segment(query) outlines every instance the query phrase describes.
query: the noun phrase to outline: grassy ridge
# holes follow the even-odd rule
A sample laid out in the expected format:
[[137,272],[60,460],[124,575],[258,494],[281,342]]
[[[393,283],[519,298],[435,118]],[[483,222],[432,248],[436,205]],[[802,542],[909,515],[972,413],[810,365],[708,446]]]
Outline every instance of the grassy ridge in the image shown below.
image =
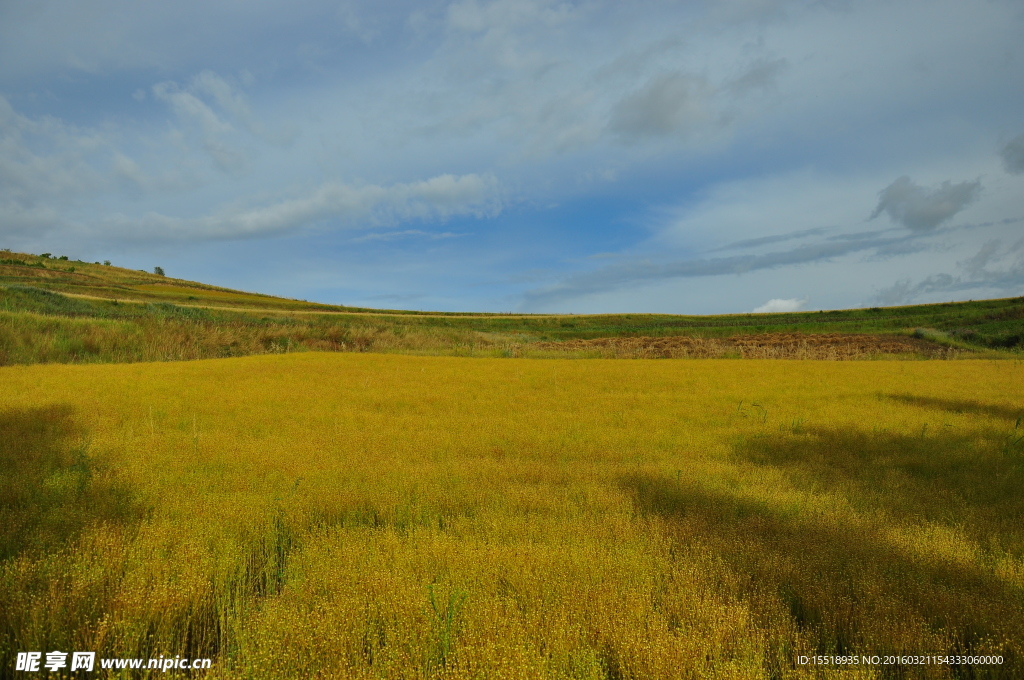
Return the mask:
[[927,343],[969,350],[1019,350],[1024,347],[1024,298],[955,303],[803,313],[700,316],[641,314],[580,315],[448,314],[370,310],[323,305],[240,292],[108,266],[5,253],[0,263],[0,363],[148,361],[207,358],[294,351],[362,351],[509,356],[653,356],[658,354],[612,349],[559,347],[558,343],[603,338],[666,338],[685,336],[709,340],[693,356],[731,356],[732,348],[715,341],[757,334],[914,334]]
[[491,350],[501,352],[501,338],[459,328],[446,328],[434,325],[413,327],[388,320],[355,316],[300,316],[223,310],[158,303],[129,303],[72,298],[61,294],[23,286],[0,287],[0,365],[43,363],[95,363],[182,360],[303,351],[404,351],[466,353]]
[[101,298],[156,302],[213,304],[239,308],[253,307],[286,310],[330,310],[342,308],[239,291],[96,263],[48,258],[29,254],[0,252],[0,283],[7,285],[24,285],[57,292]]
[[0,660],[22,650],[94,650],[102,657],[213,657],[212,678],[558,678],[562,679],[807,678],[824,676],[795,661],[800,654],[885,654],[1000,655],[1003,664],[857,669],[841,677],[1017,678],[1024,674],[1024,435],[1024,362],[571,362],[307,353],[184,364],[0,367]]
[[[175,304],[189,306],[211,306],[242,310],[313,312],[347,311],[352,312],[374,312],[385,311],[390,314],[415,315],[420,313],[406,310],[372,310],[363,308],[323,304],[240,291],[109,265],[5,251],[0,251],[0,284],[28,286],[65,294],[112,300]],[[430,314],[445,315],[449,313],[433,312]]]

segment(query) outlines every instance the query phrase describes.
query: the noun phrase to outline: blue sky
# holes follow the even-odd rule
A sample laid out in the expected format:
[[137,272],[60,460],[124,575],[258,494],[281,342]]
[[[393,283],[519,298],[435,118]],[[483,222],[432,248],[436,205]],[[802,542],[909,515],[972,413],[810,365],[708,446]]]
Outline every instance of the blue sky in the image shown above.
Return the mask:
[[590,313],[611,312],[719,313],[852,307],[1024,295],[1024,5],[1014,0],[731,0],[631,2],[514,0],[438,2],[104,1],[94,3],[8,0],[0,5],[0,247],[113,263],[236,288],[332,303],[411,309]]

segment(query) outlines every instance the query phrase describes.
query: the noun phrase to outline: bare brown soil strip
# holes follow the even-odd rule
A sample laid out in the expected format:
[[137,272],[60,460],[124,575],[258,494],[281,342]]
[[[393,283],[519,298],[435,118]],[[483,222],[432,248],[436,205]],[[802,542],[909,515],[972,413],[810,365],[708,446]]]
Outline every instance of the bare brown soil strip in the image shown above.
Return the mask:
[[893,335],[768,333],[721,338],[707,338],[684,336],[658,337],[619,337],[530,344],[530,349],[593,352],[601,356],[643,358],[714,358],[731,357],[757,359],[796,359],[841,360],[864,359],[884,355],[923,355],[936,358],[954,358],[964,350],[943,347],[918,338]]

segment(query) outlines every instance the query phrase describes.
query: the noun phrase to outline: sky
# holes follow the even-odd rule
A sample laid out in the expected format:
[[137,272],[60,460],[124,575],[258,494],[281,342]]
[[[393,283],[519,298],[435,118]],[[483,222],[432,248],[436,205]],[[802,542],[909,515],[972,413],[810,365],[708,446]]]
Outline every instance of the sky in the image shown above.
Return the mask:
[[703,314],[836,309],[1024,295],[1024,8],[1019,0],[669,0],[550,2],[543,0],[359,1],[121,0],[5,0],[0,3],[0,248],[99,261],[244,290],[335,304],[446,311]]

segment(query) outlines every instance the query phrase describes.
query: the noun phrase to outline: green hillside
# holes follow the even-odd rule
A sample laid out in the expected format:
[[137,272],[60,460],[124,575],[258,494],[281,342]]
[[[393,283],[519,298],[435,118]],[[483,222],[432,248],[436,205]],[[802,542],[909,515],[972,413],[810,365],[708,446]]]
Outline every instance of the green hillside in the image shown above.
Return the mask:
[[[422,312],[379,310],[313,303],[233,290],[114,266],[4,251],[0,260],[0,364],[174,360],[293,351],[363,351],[514,356],[761,356],[787,358],[831,358],[820,347],[845,347],[843,358],[895,353],[928,356],[954,349],[961,355],[1018,353],[1024,349],[1024,298],[835,311],[701,316],[642,314],[578,315],[538,315]],[[756,345],[761,353],[753,355],[749,348]],[[774,355],[764,348],[781,347]]]

